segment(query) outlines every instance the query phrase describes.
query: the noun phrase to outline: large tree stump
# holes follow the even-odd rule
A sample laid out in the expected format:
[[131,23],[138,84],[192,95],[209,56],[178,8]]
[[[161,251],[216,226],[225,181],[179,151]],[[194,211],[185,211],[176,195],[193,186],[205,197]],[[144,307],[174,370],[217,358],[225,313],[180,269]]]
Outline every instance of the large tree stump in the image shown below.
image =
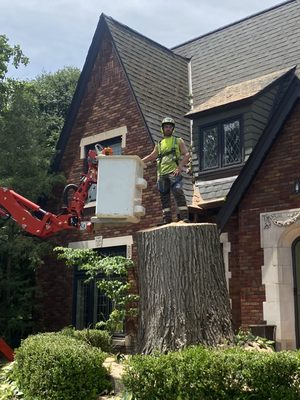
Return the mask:
[[231,315],[229,298],[226,283],[222,251],[216,224],[196,224],[174,223],[161,227],[137,232],[139,292],[140,296],[139,309],[138,352],[148,354],[156,350],[163,352],[179,349],[194,344],[203,344],[213,346],[222,342],[232,336]]

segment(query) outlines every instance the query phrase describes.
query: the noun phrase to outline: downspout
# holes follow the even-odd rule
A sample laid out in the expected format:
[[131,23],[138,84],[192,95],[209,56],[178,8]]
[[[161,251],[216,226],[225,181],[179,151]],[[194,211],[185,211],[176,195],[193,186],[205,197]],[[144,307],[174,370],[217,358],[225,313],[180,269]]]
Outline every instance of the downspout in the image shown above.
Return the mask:
[[[190,109],[192,112],[193,108],[193,99],[192,80],[192,71],[191,58],[190,61],[188,63],[188,81],[189,99]],[[192,137],[193,120],[191,118],[190,121],[190,140],[191,146],[193,146]]]

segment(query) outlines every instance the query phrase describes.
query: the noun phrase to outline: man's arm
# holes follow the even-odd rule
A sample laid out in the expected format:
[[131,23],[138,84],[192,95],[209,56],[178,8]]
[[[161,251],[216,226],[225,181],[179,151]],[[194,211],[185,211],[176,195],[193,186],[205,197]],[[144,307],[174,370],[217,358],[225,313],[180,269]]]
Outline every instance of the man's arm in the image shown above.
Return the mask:
[[182,171],[184,166],[189,162],[190,158],[190,154],[183,140],[181,139],[179,143],[179,146],[180,152],[183,158],[182,159],[179,163],[177,168],[174,172],[174,175],[178,175],[181,174]]
[[156,159],[158,155],[157,151],[156,146],[155,146],[152,152],[141,160],[145,163],[152,161]]

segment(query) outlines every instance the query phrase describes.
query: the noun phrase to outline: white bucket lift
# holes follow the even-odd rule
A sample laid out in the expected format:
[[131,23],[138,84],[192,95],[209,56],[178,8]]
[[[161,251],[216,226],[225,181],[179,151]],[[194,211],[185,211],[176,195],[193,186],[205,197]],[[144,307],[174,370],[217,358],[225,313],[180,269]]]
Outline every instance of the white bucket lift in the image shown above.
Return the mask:
[[106,156],[98,155],[98,178],[96,198],[96,216],[91,218],[91,222],[96,224],[123,223],[136,223],[140,221],[140,217],[145,215],[145,208],[141,205],[142,199],[142,190],[147,187],[147,183],[143,177],[143,170],[145,166],[142,160],[137,156],[126,155]]

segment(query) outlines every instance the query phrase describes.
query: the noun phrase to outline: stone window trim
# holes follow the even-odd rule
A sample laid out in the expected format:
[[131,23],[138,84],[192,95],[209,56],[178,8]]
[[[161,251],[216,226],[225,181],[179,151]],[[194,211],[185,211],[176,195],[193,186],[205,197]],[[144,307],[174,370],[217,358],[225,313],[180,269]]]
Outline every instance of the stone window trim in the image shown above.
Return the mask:
[[262,283],[265,287],[265,300],[263,303],[263,318],[267,324],[276,326],[276,348],[279,350],[290,350],[296,348],[295,316],[294,297],[294,283],[293,270],[292,247],[295,240],[300,237],[300,209],[288,209],[262,213],[260,215],[260,224],[261,246],[263,250],[264,259],[264,263],[261,268],[262,274]]
[[128,131],[126,126],[122,126],[118,128],[117,128],[107,131],[102,132],[97,134],[82,138],[80,142],[80,159],[84,159],[86,156],[85,151],[85,147],[92,144],[111,139],[118,137],[121,137],[121,147],[123,150],[126,146],[126,136]]
[[231,278],[231,273],[229,269],[229,254],[231,251],[231,244],[228,239],[228,233],[224,232],[226,233],[221,233],[220,238],[220,243],[222,244],[225,272],[226,283],[228,292],[229,292],[229,281]]
[[133,237],[130,235],[126,236],[114,237],[108,238],[104,238],[101,236],[96,236],[91,240],[72,242],[71,241],[68,245],[69,248],[86,249],[91,249],[102,248],[113,247],[126,246],[126,257],[130,259],[132,258],[132,253]]
[[[107,131],[102,132],[97,134],[86,137],[81,139],[80,144],[80,159],[85,159],[86,157],[86,148],[87,146],[101,142],[119,137],[121,137],[121,149],[123,150],[126,146],[126,136],[128,131],[126,126],[122,126],[122,127],[117,128]],[[84,208],[92,208],[96,206],[96,201],[91,201],[85,205]]]

